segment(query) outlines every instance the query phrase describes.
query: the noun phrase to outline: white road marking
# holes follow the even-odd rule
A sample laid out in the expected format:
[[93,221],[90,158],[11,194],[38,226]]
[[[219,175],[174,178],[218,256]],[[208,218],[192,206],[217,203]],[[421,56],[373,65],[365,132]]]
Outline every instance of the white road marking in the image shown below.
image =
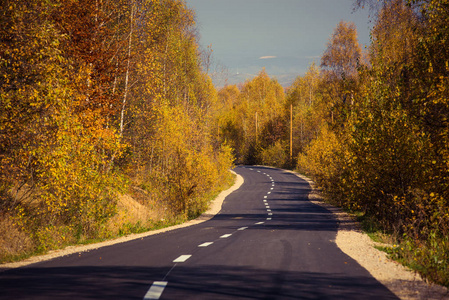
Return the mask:
[[[270,208],[268,204],[266,207],[268,209]],[[269,211],[270,210],[268,210],[268,211]]]
[[222,238],[227,238],[233,235],[231,234],[226,234],[219,237]]
[[264,196],[265,200],[268,196]]
[[247,229],[249,227],[242,227],[238,229],[239,231]]
[[173,261],[174,263],[183,262],[184,262],[192,256],[193,255],[182,255],[180,256]]
[[213,242],[206,242],[204,243],[199,245],[198,247],[207,247],[213,244]]
[[270,217],[268,218],[266,219],[268,220],[272,220],[272,218]]
[[271,194],[271,191],[270,191],[266,193],[269,194],[267,195]]
[[155,299],[159,299],[164,290],[167,285],[168,282],[164,281],[155,281],[145,295],[143,299],[146,300]]
[[250,170],[253,170],[253,168],[250,168]]
[[263,222],[257,222],[259,223],[255,223],[255,225],[260,225],[265,223]]
[[269,216],[273,215],[270,211],[268,214],[269,215],[271,215]]
[[271,209],[267,209],[268,212],[271,212]]
[[272,186],[271,190],[275,189],[273,188]]

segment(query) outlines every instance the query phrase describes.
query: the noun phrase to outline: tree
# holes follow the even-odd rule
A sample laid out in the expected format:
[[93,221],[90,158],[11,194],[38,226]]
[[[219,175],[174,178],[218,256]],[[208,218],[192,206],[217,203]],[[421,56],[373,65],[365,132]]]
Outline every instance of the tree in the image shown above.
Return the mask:
[[321,86],[323,79],[319,69],[313,62],[304,76],[297,77],[296,79],[288,91],[286,101],[287,106],[286,110],[288,110],[291,103],[293,106],[293,157],[295,157],[306,148],[311,141],[316,137],[320,130],[321,125],[326,119],[326,115],[329,109],[324,106],[325,104],[320,94],[321,92]]
[[341,21],[337,26],[329,41],[321,59],[321,64],[326,80],[326,87],[328,95],[326,98],[329,104],[331,117],[331,122],[336,126],[342,126],[348,116],[350,110],[353,103],[355,94],[358,88],[358,69],[360,65],[361,53],[361,49],[357,37],[357,30],[353,23]]
[[327,47],[321,59],[321,67],[325,70],[327,70],[330,76],[334,78],[345,80],[355,79],[357,76],[357,69],[360,62],[361,54],[361,49],[358,42],[357,31],[354,23],[350,22],[340,21],[340,22],[335,29],[327,45]]

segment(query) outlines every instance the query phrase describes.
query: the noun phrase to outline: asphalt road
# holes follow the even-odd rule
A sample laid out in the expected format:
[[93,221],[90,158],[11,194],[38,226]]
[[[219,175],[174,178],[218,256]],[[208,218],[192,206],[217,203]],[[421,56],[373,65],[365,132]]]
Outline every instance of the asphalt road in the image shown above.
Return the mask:
[[298,177],[282,170],[260,167],[238,167],[234,170],[244,178],[244,184],[225,199],[222,209],[213,219],[197,225],[91,251],[72,255],[0,273],[0,299],[233,299],[397,299],[391,292],[377,281],[355,261],[343,253],[334,242],[338,226],[338,222],[329,211],[308,201],[309,185]]

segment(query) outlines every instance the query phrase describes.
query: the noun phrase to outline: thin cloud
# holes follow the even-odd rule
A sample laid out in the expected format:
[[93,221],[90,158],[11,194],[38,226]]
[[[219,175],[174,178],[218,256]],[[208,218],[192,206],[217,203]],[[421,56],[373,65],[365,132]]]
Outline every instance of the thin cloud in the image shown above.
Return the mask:
[[259,57],[259,59],[272,59],[278,57],[276,56],[263,56]]

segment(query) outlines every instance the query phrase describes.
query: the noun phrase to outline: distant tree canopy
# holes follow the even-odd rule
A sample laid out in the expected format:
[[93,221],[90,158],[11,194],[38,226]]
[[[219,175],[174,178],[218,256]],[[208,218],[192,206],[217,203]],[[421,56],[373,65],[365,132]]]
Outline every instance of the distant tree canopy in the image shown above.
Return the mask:
[[219,100],[222,104],[222,108],[216,119],[219,137],[221,141],[226,143],[234,149],[237,162],[248,164],[264,164],[282,166],[288,164],[288,152],[286,152],[282,144],[288,134],[288,129],[285,110],[285,97],[283,87],[275,80],[270,79],[264,69],[255,78],[244,83],[240,90],[235,86],[228,86],[223,88],[219,93]]

